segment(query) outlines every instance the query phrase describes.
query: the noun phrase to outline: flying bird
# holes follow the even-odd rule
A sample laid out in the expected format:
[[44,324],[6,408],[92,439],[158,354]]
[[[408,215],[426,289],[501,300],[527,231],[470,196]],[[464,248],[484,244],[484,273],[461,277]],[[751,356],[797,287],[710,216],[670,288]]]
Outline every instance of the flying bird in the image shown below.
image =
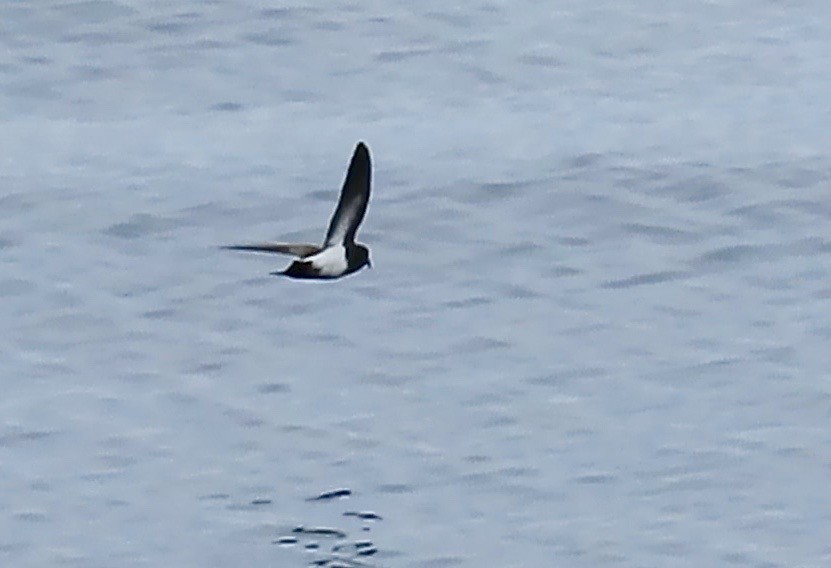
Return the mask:
[[302,279],[336,279],[360,270],[365,265],[371,267],[369,249],[363,245],[355,242],[355,234],[365,215],[370,195],[371,175],[371,161],[368,148],[363,142],[359,142],[354,151],[337,205],[332,217],[322,246],[307,244],[262,243],[224,246],[224,249],[286,254],[298,257],[284,270],[270,274]]

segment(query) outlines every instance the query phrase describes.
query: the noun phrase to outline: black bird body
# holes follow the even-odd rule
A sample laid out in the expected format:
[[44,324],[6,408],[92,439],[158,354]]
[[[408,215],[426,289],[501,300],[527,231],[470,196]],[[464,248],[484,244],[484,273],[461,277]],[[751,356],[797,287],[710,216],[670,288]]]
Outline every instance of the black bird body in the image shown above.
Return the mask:
[[[297,259],[284,271],[271,273],[277,275],[282,275],[299,279],[334,279],[351,274],[359,270],[365,265],[370,264],[368,247],[360,244],[352,243],[344,247],[336,245],[322,250],[316,254]],[[342,261],[345,257],[345,270]]]
[[359,142],[354,151],[337,205],[330,222],[323,245],[276,243],[267,243],[225,246],[225,249],[286,254],[292,255],[297,257],[287,269],[272,274],[301,279],[336,279],[358,271],[364,266],[372,266],[367,246],[355,242],[355,234],[365,215],[370,195],[371,177],[371,160],[368,148],[363,142]]

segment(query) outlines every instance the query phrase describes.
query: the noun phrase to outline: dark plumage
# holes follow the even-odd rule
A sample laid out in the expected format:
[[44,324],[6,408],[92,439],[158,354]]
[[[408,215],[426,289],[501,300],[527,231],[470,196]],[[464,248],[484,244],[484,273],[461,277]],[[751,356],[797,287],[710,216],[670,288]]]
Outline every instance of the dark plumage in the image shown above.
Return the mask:
[[336,208],[331,218],[323,245],[301,244],[267,243],[225,246],[226,249],[247,251],[289,254],[297,257],[287,269],[272,274],[302,279],[335,279],[356,272],[364,266],[372,266],[367,246],[355,242],[355,235],[365,215],[370,195],[371,177],[371,160],[368,148],[363,142],[359,142],[353,154]]

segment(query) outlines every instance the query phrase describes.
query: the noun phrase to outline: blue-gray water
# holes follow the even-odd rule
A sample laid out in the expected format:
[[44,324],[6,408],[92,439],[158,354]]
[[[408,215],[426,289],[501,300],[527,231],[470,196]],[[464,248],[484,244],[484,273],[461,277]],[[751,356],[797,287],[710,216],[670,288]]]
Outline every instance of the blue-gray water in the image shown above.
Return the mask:
[[[582,2],[400,3],[92,2],[3,2],[0,15],[0,565],[17,567],[300,566],[326,555],[335,541],[321,537],[318,554],[271,544],[298,525],[335,527],[376,544],[372,565],[401,567],[656,566],[822,567],[831,564],[831,348],[831,105],[831,5],[824,1],[725,0],[672,3],[649,0]],[[294,282],[266,276],[289,259],[219,251],[220,244],[269,239],[320,241],[356,140],[369,143],[376,165],[371,207],[359,237],[371,246],[375,268],[333,283]],[[308,502],[306,498],[341,486],[355,492],[348,501]],[[368,526],[342,512],[372,510],[384,518]]]

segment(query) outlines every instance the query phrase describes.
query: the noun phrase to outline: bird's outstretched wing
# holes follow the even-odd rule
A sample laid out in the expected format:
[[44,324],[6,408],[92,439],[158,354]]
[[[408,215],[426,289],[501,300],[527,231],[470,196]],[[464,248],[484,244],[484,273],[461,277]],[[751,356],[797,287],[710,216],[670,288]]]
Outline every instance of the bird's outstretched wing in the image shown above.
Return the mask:
[[320,246],[308,244],[261,243],[255,244],[235,245],[223,246],[222,248],[228,250],[234,250],[258,252],[275,253],[292,255],[300,258],[304,258],[316,254],[322,250]]
[[339,245],[354,241],[356,232],[364,217],[370,196],[371,173],[371,161],[368,148],[363,142],[359,142],[355,149],[346,176],[336,209],[330,221],[324,244],[324,248],[335,244]]

